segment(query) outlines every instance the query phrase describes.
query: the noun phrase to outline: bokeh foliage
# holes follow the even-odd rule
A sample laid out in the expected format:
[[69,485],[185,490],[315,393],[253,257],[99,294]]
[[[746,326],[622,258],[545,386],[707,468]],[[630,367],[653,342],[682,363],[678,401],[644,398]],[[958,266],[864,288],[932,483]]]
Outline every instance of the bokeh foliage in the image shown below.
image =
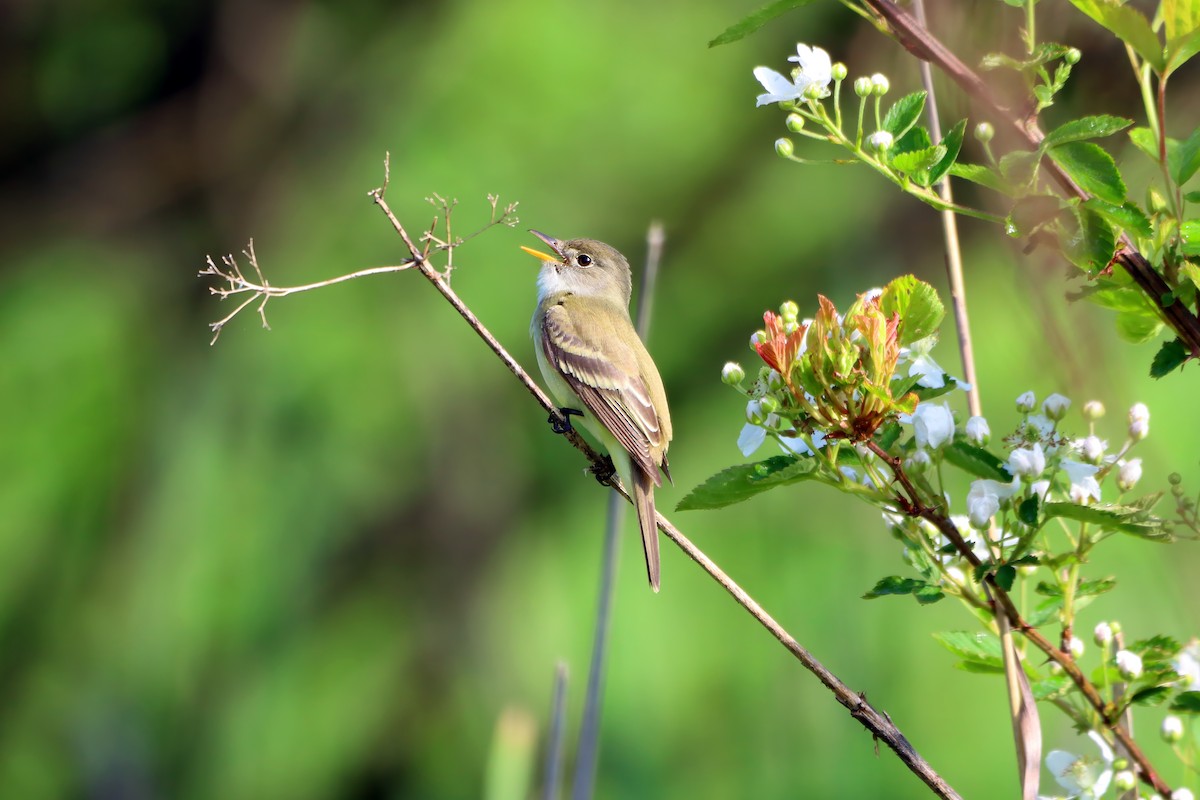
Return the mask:
[[[810,314],[818,291],[841,304],[905,271],[944,286],[935,215],[890,195],[859,170],[789,166],[773,155],[779,115],[754,111],[753,65],[778,61],[797,39],[820,43],[857,74],[883,70],[907,92],[919,82],[904,54],[831,4],[795,14],[738,43],[709,51],[705,43],[756,3],[441,3],[41,3],[2,11],[0,167],[0,565],[0,795],[18,797],[462,797],[481,793],[496,721],[508,707],[544,726],[555,660],[571,664],[571,721],[577,720],[588,650],[604,501],[576,453],[557,442],[524,392],[415,274],[365,280],[271,304],[269,333],[244,317],[210,349],[205,324],[225,314],[194,277],[206,254],[238,250],[251,235],[272,283],[298,283],[398,260],[403,249],[364,193],[381,182],[383,151],[392,151],[391,205],[416,229],[433,214],[422,198],[433,192],[460,198],[458,225],[486,219],[485,193],[521,200],[522,227],[606,239],[638,260],[647,221],[661,217],[669,234],[650,347],[662,369],[678,431],[663,508],[735,457],[741,403],[718,380],[723,361],[752,358],[745,341],[764,310],[792,297]],[[601,758],[599,797],[925,796],[920,785],[873,744],[788,656],[685,559],[665,551],[663,594],[651,596],[629,545],[620,575]],[[858,599],[898,558],[876,516],[814,487],[795,487],[725,511],[678,514],[679,524],[837,673],[879,705],[965,796],[1001,796],[1014,784],[1002,687],[956,671],[928,633],[956,626],[953,610]],[[1062,302],[1061,274],[1048,254],[1021,254],[971,226],[968,265],[985,408],[997,433],[1017,421],[1010,399],[1027,388],[1102,399],[1114,413],[1140,399],[1154,411],[1145,483],[1197,468],[1190,372],[1151,385],[1141,355],[1117,340],[1102,312]],[[1200,628],[1186,579],[1200,564],[1193,549],[1126,542],[1113,550],[1124,583],[1091,608],[1135,631],[1140,619],[1185,639]],[[498,229],[462,250],[454,285],[517,356],[533,364],[527,333],[534,278],[522,230]],[[1090,81],[1118,86],[1120,55],[1078,22]],[[1003,31],[998,3],[974,10],[971,30]],[[947,31],[967,29],[955,4],[937,4]],[[1071,110],[1101,113],[1085,79]]]

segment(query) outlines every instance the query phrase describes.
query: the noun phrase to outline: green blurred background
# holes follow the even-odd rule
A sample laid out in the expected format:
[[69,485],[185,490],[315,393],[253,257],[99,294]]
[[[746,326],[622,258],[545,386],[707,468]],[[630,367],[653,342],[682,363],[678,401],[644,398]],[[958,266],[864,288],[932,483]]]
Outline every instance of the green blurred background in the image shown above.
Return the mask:
[[[754,65],[782,68],[796,40],[823,45],[855,75],[886,71],[896,94],[919,87],[915,66],[899,49],[833,3],[802,10],[733,45],[709,50],[705,43],[759,0],[721,2],[221,2],[11,2],[0,13],[0,796],[27,798],[443,798],[481,796],[496,728],[545,731],[556,660],[569,664],[568,742],[574,743],[589,652],[605,502],[578,454],[551,435],[541,410],[419,275],[375,277],[271,303],[267,332],[248,311],[210,348],[207,324],[229,312],[195,276],[207,255],[239,251],[251,237],[269,281],[292,285],[400,260],[404,248],[367,197],[391,151],[390,204],[413,231],[429,224],[431,192],[459,199],[459,232],[487,220],[486,193],[520,201],[520,226],[496,229],[458,252],[454,287],[527,367],[536,264],[518,250],[529,228],[606,239],[640,262],[647,223],[661,218],[668,233],[651,342],[673,406],[675,486],[658,493],[664,511],[712,472],[737,461],[743,403],[718,380],[725,360],[753,361],[745,343],[765,309],[791,297],[810,309],[819,291],[840,304],[904,271],[945,287],[937,216],[856,169],[789,165],[772,154],[783,114],[755,107]],[[793,659],[687,559],[665,543],[662,595],[648,592],[631,519],[625,521],[597,796],[663,798],[926,796],[924,788],[866,734]],[[676,514],[676,522],[836,673],[882,708],[965,797],[1013,796],[1015,774],[1001,681],[960,672],[928,634],[972,624],[958,607],[858,599],[878,578],[905,569],[877,513],[830,492],[800,486],[719,512]],[[1106,437],[1120,439],[1127,405],[1145,400],[1154,412],[1143,486],[1153,490],[1175,469],[1197,483],[1193,369],[1154,384],[1145,376],[1152,349],[1120,343],[1103,311],[1063,302],[1064,274],[1051,253],[1024,256],[995,229],[967,222],[968,276],[985,408],[999,435],[1017,422],[1011,399],[1026,389],[1107,403]],[[1117,540],[1096,555],[1095,576],[1120,570],[1123,584],[1084,612],[1083,624],[1116,617],[1132,635],[1197,633],[1196,548]],[[1070,113],[1136,110],[1122,52],[1063,6],[1049,5],[1050,31],[1085,49]],[[937,3],[934,26],[969,54],[1013,44],[1018,20],[1002,3]],[[1046,710],[1046,748],[1088,746]],[[1163,756],[1151,713],[1141,725],[1153,756]],[[960,99],[943,95],[947,123],[969,113]],[[1195,98],[1186,69],[1173,79],[1180,98]],[[959,371],[948,325],[940,359]]]

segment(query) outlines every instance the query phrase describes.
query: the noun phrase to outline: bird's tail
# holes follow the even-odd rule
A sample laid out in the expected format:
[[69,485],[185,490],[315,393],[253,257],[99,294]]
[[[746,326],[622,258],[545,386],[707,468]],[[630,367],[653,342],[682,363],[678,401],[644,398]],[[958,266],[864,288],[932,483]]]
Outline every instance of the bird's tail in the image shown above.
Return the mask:
[[653,492],[654,488],[653,477],[635,465],[633,470],[632,487],[639,525],[642,536],[649,581],[653,591],[658,592],[660,587],[660,566],[659,543]]

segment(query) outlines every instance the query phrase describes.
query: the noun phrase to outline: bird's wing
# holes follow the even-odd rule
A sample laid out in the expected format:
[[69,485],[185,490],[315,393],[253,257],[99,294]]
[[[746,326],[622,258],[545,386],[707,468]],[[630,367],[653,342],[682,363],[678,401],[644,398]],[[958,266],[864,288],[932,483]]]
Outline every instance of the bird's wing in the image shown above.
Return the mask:
[[[585,329],[574,322],[572,318],[590,313],[575,302],[569,313],[563,306],[572,300],[568,297],[547,306],[542,325],[542,344],[547,359],[560,373],[587,408],[630,454],[632,460],[658,485],[662,484],[657,470],[664,461],[665,437],[646,379],[640,368],[638,355],[631,347],[615,337],[608,337],[602,341],[590,339],[580,332]],[[597,330],[597,325],[588,325],[586,329]]]

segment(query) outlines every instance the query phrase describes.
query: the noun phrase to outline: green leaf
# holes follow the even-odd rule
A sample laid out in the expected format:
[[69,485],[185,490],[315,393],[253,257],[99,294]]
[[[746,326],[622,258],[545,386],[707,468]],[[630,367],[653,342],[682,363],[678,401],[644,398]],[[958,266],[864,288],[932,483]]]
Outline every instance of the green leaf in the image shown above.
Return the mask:
[[709,48],[737,41],[756,31],[769,21],[793,9],[812,4],[816,0],[778,0],[759,9],[728,28],[707,44]]
[[899,98],[888,110],[882,122],[882,129],[890,133],[897,142],[915,125],[924,108],[926,97],[926,92],[920,91]]
[[1083,207],[1097,214],[1115,227],[1122,229],[1139,238],[1147,239],[1152,236],[1152,229],[1151,222],[1137,205],[1128,202],[1121,206],[1113,205],[1097,198],[1091,198],[1084,203]]
[[913,593],[915,598],[920,605],[929,605],[939,601],[945,597],[944,592],[939,588],[932,584],[928,584]]
[[1172,166],[1172,176],[1177,184],[1182,185],[1188,182],[1200,168],[1200,127],[1193,131],[1191,135],[1178,146],[1175,162]]
[[1042,680],[1031,682],[1031,690],[1036,701],[1042,701],[1055,699],[1067,695],[1074,685],[1066,674],[1058,674]]
[[1050,148],[1049,154],[1068,174],[1086,192],[1115,205],[1121,205],[1125,202],[1127,190],[1113,159],[1102,147],[1090,142],[1069,142]]
[[1181,250],[1184,255],[1191,256],[1200,256],[1200,219],[1195,219],[1182,222],[1179,227],[1181,243]]
[[901,345],[906,345],[935,333],[945,316],[945,308],[933,287],[911,275],[905,275],[893,280],[884,288],[881,298],[881,311],[888,317],[895,313],[900,315],[899,341]]
[[943,145],[936,145],[922,150],[894,154],[890,160],[890,165],[899,172],[908,174],[921,179],[917,182],[925,186],[932,182],[927,175],[914,175],[923,171],[929,170],[941,161],[947,152]]
[[882,449],[889,451],[892,446],[899,438],[903,432],[899,423],[892,421],[887,423],[877,431],[875,439]]
[[1018,508],[1018,519],[1025,524],[1031,527],[1036,527],[1038,520],[1038,513],[1039,499],[1036,493],[1023,500]]
[[[954,380],[947,378],[941,387],[915,387],[913,390],[917,396],[919,402],[928,401],[955,391],[959,386]],[[922,376],[917,376],[918,381]]]
[[1194,191],[1192,192],[1185,193],[1184,198],[1187,202],[1194,203],[1200,203],[1200,191]]
[[1161,8],[1168,41],[1174,40],[1190,34],[1200,28],[1200,2],[1196,0],[1163,0]]
[[981,632],[947,631],[933,634],[934,638],[953,654],[969,662],[973,662],[1003,669],[1003,663],[999,638],[993,635]]
[[1112,228],[1104,218],[1086,207],[1075,206],[1071,208],[1072,214],[1063,227],[1062,245],[1064,253],[1072,262],[1089,273],[1096,273],[1106,269],[1116,249],[1116,236]]
[[1040,159],[1040,152],[1019,150],[1010,152],[1001,157],[999,164],[1000,173],[1008,183],[1017,186],[1026,186],[1032,182]]
[[1122,339],[1133,344],[1141,344],[1155,338],[1163,329],[1164,324],[1157,314],[1148,314],[1140,312],[1119,312],[1116,317],[1116,326],[1118,334]]
[[1006,592],[1011,591],[1016,575],[1016,570],[1013,566],[1005,564],[999,567],[996,571],[993,577],[994,583]]
[[1154,357],[1150,371],[1150,376],[1156,379],[1161,378],[1178,368],[1188,360],[1189,354],[1187,347],[1178,338],[1164,343]]
[[678,503],[676,510],[716,509],[735,504],[774,487],[808,479],[816,469],[816,460],[811,457],[799,458],[781,455],[772,457],[760,462],[733,466],[714,475],[695,488]]
[[1058,619],[1063,605],[1063,597],[1050,597],[1037,605],[1033,612],[1027,615],[1026,620],[1030,626],[1036,628]]
[[1166,48],[1167,52],[1165,75],[1169,75],[1197,54],[1200,50],[1200,29],[1178,38],[1170,40]]
[[1029,195],[1016,200],[1006,220],[1006,226],[1013,235],[1026,237],[1057,218],[1064,203],[1055,195]]
[[1007,192],[1007,186],[998,173],[986,166],[982,165],[956,162],[951,165],[949,169],[950,175],[984,186],[998,192]]
[[1146,127],[1134,127],[1128,134],[1131,142],[1140,150],[1155,162],[1158,162],[1159,158],[1158,142],[1154,135],[1153,131]]
[[[1116,584],[1116,579],[1110,577],[1087,581],[1083,581],[1076,587],[1075,598],[1098,595],[1112,590]],[[1063,597],[1063,592],[1060,586],[1042,581],[1035,586],[1035,591],[1039,594],[1050,597]]]
[[1200,691],[1193,691],[1180,692],[1173,701],[1170,707],[1171,711],[1177,713],[1200,714]]
[[1119,4],[1110,0],[1070,0],[1076,7],[1128,44],[1160,74],[1165,69],[1165,61],[1162,44],[1147,18],[1132,6]]
[[1155,541],[1168,541],[1173,537],[1165,530],[1163,520],[1141,509],[1112,504],[1080,505],[1068,502],[1051,502],[1043,505],[1043,511],[1047,517],[1059,517],[1098,525],[1104,529],[1115,530],[1136,535]]
[[1004,462],[988,450],[973,445],[964,438],[957,438],[943,449],[944,458],[952,464],[977,477],[1008,483],[1013,479],[1004,468]]
[[1125,118],[1108,115],[1097,115],[1084,117],[1065,123],[1047,134],[1042,143],[1042,148],[1048,148],[1070,142],[1105,137],[1111,135],[1132,125],[1133,121]]
[[1179,641],[1170,636],[1162,635],[1156,635],[1151,637],[1137,641],[1132,644],[1128,645],[1128,649],[1142,656],[1144,661],[1165,662],[1177,656],[1182,647]]
[[873,599],[885,596],[913,594],[918,590],[927,585],[925,581],[912,578],[905,578],[898,576],[889,576],[878,581],[873,589],[863,595],[863,599]]
[[1136,704],[1146,706],[1156,706],[1162,703],[1171,693],[1171,688],[1167,686],[1148,686],[1136,691],[1128,699],[1129,704]]
[[962,119],[943,137],[940,146],[945,148],[941,160],[931,168],[928,178],[930,184],[934,184],[941,180],[954,164],[959,154],[965,136],[966,120]]

